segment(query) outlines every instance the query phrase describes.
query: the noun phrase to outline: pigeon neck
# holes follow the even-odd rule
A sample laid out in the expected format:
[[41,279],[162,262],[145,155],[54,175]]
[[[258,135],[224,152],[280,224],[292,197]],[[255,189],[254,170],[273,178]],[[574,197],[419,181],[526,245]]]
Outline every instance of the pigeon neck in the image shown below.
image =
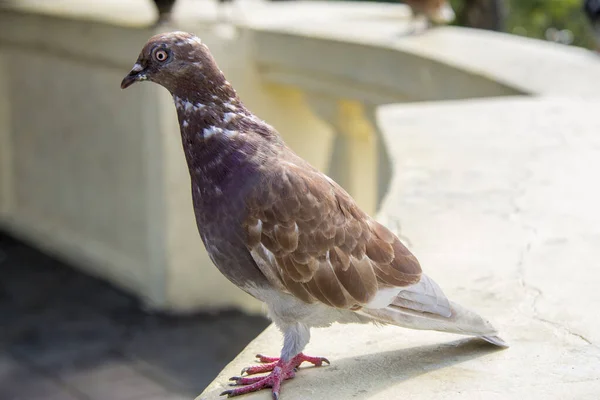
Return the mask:
[[179,121],[181,134],[185,145],[189,146],[188,150],[192,151],[199,146],[203,147],[215,139],[224,139],[220,136],[225,136],[234,137],[239,131],[238,124],[242,118],[247,118],[250,114],[236,96],[225,98],[214,95],[208,100],[198,100],[198,96],[180,97],[177,95],[173,95]]
[[248,113],[238,97],[236,92],[219,70],[207,76],[191,76],[184,81],[185,85],[179,85],[172,92],[183,134],[183,128],[190,127],[189,131],[193,131],[195,135],[205,136],[203,131],[211,127],[224,128],[230,123],[235,114],[244,114]]
[[174,98],[179,109],[178,100],[189,107],[188,102],[200,108],[209,107],[213,109],[226,108],[226,106],[232,104],[237,106],[240,102],[236,92],[229,82],[225,78],[221,71],[216,67],[203,70],[199,66],[188,71],[185,76],[178,80],[177,84],[173,86],[170,90]]
[[[185,98],[183,94],[173,94],[174,101],[178,116],[183,147],[191,178],[196,201],[200,201],[206,205],[222,201],[223,195],[231,185],[238,187],[251,175],[249,159],[256,150],[253,144],[242,138],[243,134],[241,127],[253,120],[252,114],[246,109],[237,96],[234,91],[230,97],[193,93],[189,93]],[[240,175],[241,170],[246,172]]]

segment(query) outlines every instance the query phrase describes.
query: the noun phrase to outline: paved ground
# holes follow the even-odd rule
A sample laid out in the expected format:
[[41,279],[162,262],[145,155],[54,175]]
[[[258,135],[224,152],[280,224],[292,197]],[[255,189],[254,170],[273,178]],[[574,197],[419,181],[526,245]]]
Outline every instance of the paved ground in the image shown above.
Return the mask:
[[235,312],[179,318],[144,313],[135,299],[103,282],[85,275],[19,242],[0,233],[0,400],[136,400],[169,400],[194,398],[239,351],[268,325],[265,319]]

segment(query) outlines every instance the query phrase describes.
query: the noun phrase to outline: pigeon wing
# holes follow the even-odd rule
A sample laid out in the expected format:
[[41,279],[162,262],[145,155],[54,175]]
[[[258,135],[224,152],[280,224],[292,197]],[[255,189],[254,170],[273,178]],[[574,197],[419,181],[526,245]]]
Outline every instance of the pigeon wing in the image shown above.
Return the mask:
[[[414,287],[421,279],[421,268],[417,260],[393,233],[360,210],[351,197],[338,185],[325,175],[298,159],[299,165],[292,162],[282,161],[270,165],[261,184],[256,186],[247,199],[247,217],[244,223],[246,245],[257,265],[274,286],[309,303],[320,302],[337,308],[358,309],[389,293],[400,293],[403,288]],[[394,295],[390,299],[386,306],[392,302]]]

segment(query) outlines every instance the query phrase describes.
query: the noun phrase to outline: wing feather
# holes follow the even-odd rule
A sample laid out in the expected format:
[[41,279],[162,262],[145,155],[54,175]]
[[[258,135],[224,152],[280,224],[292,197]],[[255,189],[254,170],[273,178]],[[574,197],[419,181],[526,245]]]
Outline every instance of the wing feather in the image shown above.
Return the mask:
[[[288,162],[278,163],[276,167],[270,166],[269,173],[247,199],[247,217],[245,221],[246,245],[258,266],[273,285],[309,303],[318,301],[337,308],[356,309],[366,305],[375,298],[380,290],[391,287],[405,288],[415,284],[421,279],[421,269],[417,260],[401,243],[393,233],[361,211],[350,196],[340,187],[324,175],[298,159],[298,165]],[[400,300],[407,302],[420,300],[419,294],[413,290]]]
[[423,274],[419,282],[400,291],[397,296],[392,302],[393,305],[420,311],[432,313],[447,317],[451,317],[451,310],[449,301],[437,283],[427,276]]

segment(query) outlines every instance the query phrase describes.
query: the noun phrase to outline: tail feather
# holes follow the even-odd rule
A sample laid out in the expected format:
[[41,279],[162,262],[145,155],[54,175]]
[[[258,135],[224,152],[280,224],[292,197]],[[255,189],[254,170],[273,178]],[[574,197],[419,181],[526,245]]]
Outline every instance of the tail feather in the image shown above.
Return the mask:
[[479,337],[488,342],[500,347],[509,347],[498,335],[497,331],[490,322],[484,319],[476,313],[465,308],[455,303],[449,302],[451,314],[447,317],[427,312],[423,312],[393,305],[379,309],[362,309],[361,313],[380,322],[392,324],[407,328],[425,330],[434,330],[439,331]]
[[480,336],[480,338],[486,341],[499,347],[507,348],[509,347],[508,343],[503,340],[503,339],[496,335],[494,336]]

